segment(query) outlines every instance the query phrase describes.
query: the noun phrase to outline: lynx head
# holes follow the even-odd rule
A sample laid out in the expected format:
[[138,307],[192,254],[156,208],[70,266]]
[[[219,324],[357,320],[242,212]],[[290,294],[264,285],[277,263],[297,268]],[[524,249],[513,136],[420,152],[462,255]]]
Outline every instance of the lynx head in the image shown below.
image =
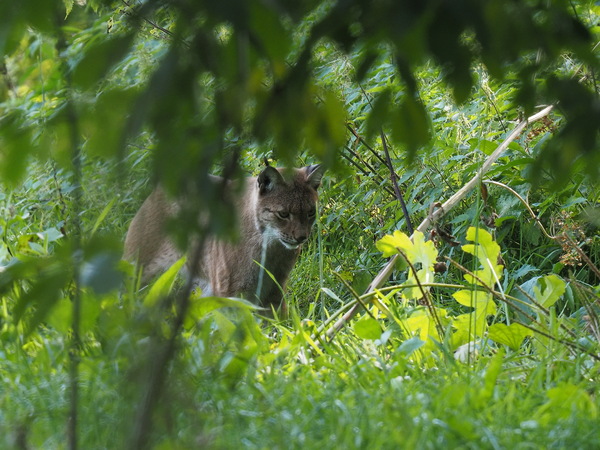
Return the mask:
[[258,190],[256,215],[258,228],[269,243],[278,242],[289,250],[297,249],[301,244],[307,240],[316,217],[317,190],[321,182],[324,170],[321,165],[312,165],[298,169],[278,169],[268,166],[259,174],[257,181]]

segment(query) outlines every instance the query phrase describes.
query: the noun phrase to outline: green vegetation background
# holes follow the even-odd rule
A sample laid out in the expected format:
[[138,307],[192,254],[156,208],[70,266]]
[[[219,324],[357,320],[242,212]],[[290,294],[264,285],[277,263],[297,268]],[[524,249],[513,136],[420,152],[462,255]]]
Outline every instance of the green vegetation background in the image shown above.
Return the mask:
[[[598,427],[599,312],[599,126],[598,47],[600,7],[593,1],[309,1],[125,1],[25,0],[0,4],[0,301],[0,448],[597,448],[600,442]],[[329,170],[320,193],[320,220],[293,273],[285,296],[292,309],[289,319],[258,321],[250,306],[237,300],[190,298],[173,271],[140,291],[134,267],[120,260],[123,238],[132,216],[158,179],[174,194],[186,194],[211,204],[203,189],[207,173],[255,174],[267,157],[282,165],[325,164]],[[518,122],[548,104],[556,104],[549,116],[529,125],[501,156],[479,186],[424,235],[408,231],[467,183]],[[389,283],[376,295],[361,295],[392,255],[400,259]],[[367,305],[334,333],[334,321],[360,301]],[[183,219],[172,227],[181,243],[198,230]],[[236,227],[228,214],[215,217],[214,229],[232,235]],[[403,214],[394,187],[394,177],[408,209]]]

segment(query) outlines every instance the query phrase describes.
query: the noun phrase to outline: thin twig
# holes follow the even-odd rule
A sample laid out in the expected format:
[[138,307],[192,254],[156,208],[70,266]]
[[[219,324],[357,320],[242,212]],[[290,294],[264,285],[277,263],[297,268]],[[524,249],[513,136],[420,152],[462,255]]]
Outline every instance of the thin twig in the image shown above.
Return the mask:
[[386,163],[390,173],[390,178],[393,189],[397,199],[400,203],[405,219],[408,232],[411,236],[413,234],[414,230],[403,196],[399,189],[397,177],[391,159],[387,143],[387,139],[383,131],[384,130],[380,130],[380,134],[385,155],[386,159]]
[[[135,11],[133,6],[126,0],[121,0],[123,4],[127,6],[131,11],[127,13],[135,17],[137,16],[145,22],[154,28],[160,31],[172,39],[176,38],[175,34],[169,30],[159,25],[153,21]],[[189,44],[183,40],[179,40],[183,45],[189,48]]]
[[373,147],[369,145],[363,137],[359,135],[357,131],[351,126],[347,123],[347,129],[356,137],[358,141],[368,149],[374,156],[376,158],[383,164],[384,164],[385,166],[386,162]]
[[[364,163],[371,172],[376,178],[377,180],[382,182],[385,181],[382,177],[378,175],[376,171],[365,161],[361,159],[359,155],[347,146],[345,148],[350,154],[363,163]],[[355,167],[362,173],[366,176],[370,175],[369,171],[368,171],[362,167],[355,161],[343,152],[341,152],[341,156],[343,157],[351,164]],[[383,189],[393,197],[394,197],[394,193],[392,189],[387,186],[383,186]]]
[[444,332],[441,322],[428,292],[424,288],[420,281],[415,267],[406,255],[400,248],[395,248],[404,259],[409,266],[414,275],[415,280],[422,295],[425,301],[426,306],[435,323],[436,328],[439,336],[442,337]]
[[600,271],[587,255],[583,251],[571,237],[565,232],[563,235],[572,247],[575,249],[578,254],[590,269],[596,276],[600,281]]

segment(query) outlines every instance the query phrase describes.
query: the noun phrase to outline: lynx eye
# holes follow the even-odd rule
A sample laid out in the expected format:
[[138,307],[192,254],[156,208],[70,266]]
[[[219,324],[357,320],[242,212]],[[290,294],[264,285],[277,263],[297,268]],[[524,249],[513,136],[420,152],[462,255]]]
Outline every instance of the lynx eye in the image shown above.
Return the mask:
[[276,211],[275,214],[277,218],[284,220],[289,218],[290,216],[289,212],[283,211]]
[[310,212],[309,210],[308,217],[311,219],[315,218],[316,214],[316,211],[315,210],[311,210]]

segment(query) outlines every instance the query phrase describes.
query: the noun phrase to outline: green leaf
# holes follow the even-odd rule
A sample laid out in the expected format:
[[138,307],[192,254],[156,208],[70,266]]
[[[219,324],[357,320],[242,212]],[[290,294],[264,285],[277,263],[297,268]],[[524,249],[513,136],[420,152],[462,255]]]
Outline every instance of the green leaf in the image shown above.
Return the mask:
[[481,291],[461,290],[452,295],[462,305],[474,308],[473,313],[461,315],[455,318],[453,325],[457,330],[457,340],[464,339],[465,336],[472,338],[477,336],[482,337],[487,329],[487,317],[497,314],[497,307],[491,294],[487,292]]
[[475,244],[467,244],[462,247],[463,251],[473,255],[478,259],[482,268],[473,272],[474,276],[465,273],[464,277],[468,283],[483,285],[492,286],[498,282],[502,277],[502,273],[504,266],[498,263],[500,255],[500,247],[493,239],[490,233],[483,229],[474,227],[470,227],[467,232],[466,237],[467,240],[475,242]]
[[91,236],[94,236],[100,225],[114,205],[118,198],[119,197],[113,197],[109,203],[105,206],[100,214],[97,218],[94,224],[90,233]]
[[409,156],[413,157],[417,149],[427,144],[431,136],[429,117],[422,102],[408,95],[403,98],[399,107],[394,108],[392,115],[392,135],[395,140],[405,145],[408,150]]
[[404,353],[407,356],[409,356],[422,347],[426,342],[420,339],[420,338],[416,336],[411,338],[404,341],[398,348],[398,352]]
[[[396,230],[392,235],[385,236],[376,243],[377,248],[382,251],[384,256],[391,256],[398,253],[401,250],[417,271],[416,276],[421,284],[433,282],[434,274],[433,267],[437,259],[438,253],[433,241],[425,241],[424,233],[417,231],[414,233],[412,241],[406,234]],[[403,292],[403,296],[410,300],[420,298],[424,295],[419,287],[413,271],[411,270],[405,284],[415,287],[407,287]],[[428,290],[428,287],[423,288]]]
[[72,79],[74,84],[80,88],[85,89],[89,89],[101,81],[111,68],[115,64],[126,54],[132,41],[134,35],[132,33],[110,39],[98,40],[85,49],[85,54],[74,69]]
[[26,330],[27,335],[34,331],[37,326],[44,321],[52,309],[63,295],[62,292],[70,281],[71,271],[65,259],[59,257],[55,255],[50,258],[34,258],[24,263],[18,263],[6,269],[12,281],[23,280],[34,277],[31,286],[19,298],[13,310],[13,316],[16,323],[24,319],[28,310],[33,306],[31,315],[27,321]]
[[122,280],[122,273],[117,269],[120,259],[120,255],[114,252],[106,251],[94,255],[90,260],[83,263],[81,269],[81,279],[82,285],[92,288],[94,292],[101,295],[117,289],[121,286]]
[[412,241],[406,234],[397,230],[391,235],[386,235],[376,243],[377,248],[382,251],[384,257],[388,257],[398,253],[398,249],[402,250],[405,254],[408,260],[414,265],[421,263],[422,268],[429,269],[433,267],[437,259],[438,253],[433,241],[425,241],[424,234],[418,230],[414,233]]
[[384,257],[389,257],[394,255],[398,253],[398,248],[403,249],[406,253],[406,249],[412,246],[410,239],[406,234],[397,230],[391,235],[387,235],[380,239],[376,244],[377,249],[381,251]]
[[488,332],[488,337],[494,341],[500,344],[506,345],[513,350],[518,350],[526,336],[533,336],[533,331],[518,323],[513,323],[508,326],[502,323],[497,323],[490,326]]
[[180,270],[186,262],[186,257],[184,256],[175,263],[154,282],[143,301],[145,306],[153,306],[161,299],[166,297],[171,291],[176,278]]
[[555,423],[559,421],[571,418],[575,412],[582,415],[590,417],[594,419],[598,416],[597,406],[588,393],[585,388],[569,383],[561,383],[547,391],[548,401],[538,409],[534,416],[537,419],[543,424]]
[[21,121],[23,119],[16,114],[11,114],[4,117],[0,118],[0,128],[2,131],[0,134],[0,173],[2,182],[10,186],[15,186],[21,181],[26,169],[30,153],[35,150],[32,140],[31,130],[23,127]]
[[248,301],[240,298],[205,297],[201,297],[201,293],[193,293],[190,299],[190,306],[184,322],[184,326],[186,329],[190,329],[200,320],[213,311],[223,308],[233,308],[251,311],[259,309],[259,307]]
[[494,390],[498,377],[501,372],[505,354],[504,349],[501,348],[492,358],[487,368],[484,378],[484,386],[481,390],[478,399],[479,403],[483,408],[493,397]]
[[[419,309],[411,314],[409,318],[402,320],[402,324],[411,336],[416,334],[418,338],[426,342],[430,336],[436,339],[441,339],[435,325],[434,321],[427,311],[423,309]],[[437,308],[436,311],[439,318],[446,317],[446,311],[441,308]]]
[[[61,332],[67,334],[72,327],[72,323],[73,303],[71,299],[67,298],[61,298],[51,310],[46,319],[49,325]],[[80,322],[79,324],[80,332],[84,333],[93,329],[96,324],[99,315],[101,311],[101,303],[98,298],[93,295],[84,295],[81,300]]]
[[74,4],[74,0],[63,0],[65,7],[65,18],[69,16],[72,10]]
[[371,111],[368,115],[366,122],[366,139],[369,140],[375,135],[379,135],[383,125],[388,121],[390,108],[391,93],[388,87],[381,92],[373,102]]
[[363,339],[367,339],[374,340],[380,338],[382,333],[381,326],[379,322],[373,318],[369,316],[365,316],[356,322],[353,327],[355,332],[357,336]]
[[538,279],[537,285],[533,288],[536,300],[540,304],[544,307],[548,308],[555,304],[561,296],[565,293],[566,287],[566,282],[554,274],[552,274]]
[[85,148],[92,155],[110,158],[119,154],[124,144],[127,132],[128,118],[132,113],[137,96],[137,92],[132,89],[110,89],[97,96],[95,102],[84,109],[80,117],[80,126],[86,141]]
[[495,314],[496,310],[492,295],[488,292],[473,290],[461,290],[454,293],[453,296],[457,301],[459,303],[465,306],[471,307],[477,310],[492,311],[488,314]]

